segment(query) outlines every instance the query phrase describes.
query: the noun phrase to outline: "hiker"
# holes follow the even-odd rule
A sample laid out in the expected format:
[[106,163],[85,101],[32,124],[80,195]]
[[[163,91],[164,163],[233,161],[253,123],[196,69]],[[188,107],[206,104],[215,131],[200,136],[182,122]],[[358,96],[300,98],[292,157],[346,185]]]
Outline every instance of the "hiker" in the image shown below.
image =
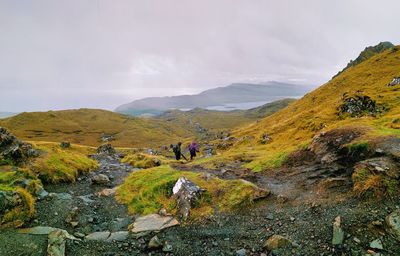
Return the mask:
[[197,143],[194,140],[189,146],[190,158],[192,161],[195,156],[196,158],[196,152],[199,152],[199,148]]
[[170,147],[173,151],[175,155],[176,159],[176,160],[180,160],[182,156],[185,160],[187,160],[185,156],[183,155],[181,151],[181,147],[182,143],[180,142],[177,143],[179,144],[175,145],[171,144]]

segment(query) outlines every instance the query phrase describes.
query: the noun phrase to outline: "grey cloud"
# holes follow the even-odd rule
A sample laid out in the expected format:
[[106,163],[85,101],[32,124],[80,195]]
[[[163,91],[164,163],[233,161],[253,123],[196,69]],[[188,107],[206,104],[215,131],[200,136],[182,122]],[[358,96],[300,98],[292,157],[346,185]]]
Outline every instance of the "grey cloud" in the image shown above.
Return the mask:
[[149,0],[144,1],[76,0],[54,1],[50,0],[24,1],[2,0],[0,6],[0,91],[3,96],[0,102],[0,111],[21,111],[87,107],[112,109],[119,104],[146,96],[158,96],[185,93],[195,93],[208,88],[225,85],[234,82],[259,82],[274,80],[311,85],[318,85],[325,82],[366,46],[376,44],[381,41],[391,41],[396,44],[400,34],[396,24],[400,3],[395,0],[374,1],[370,0],[349,0],[327,1],[312,0],[294,1],[285,0],[277,1],[261,0],[247,1],[231,0],[205,1],[184,0],[157,1]]

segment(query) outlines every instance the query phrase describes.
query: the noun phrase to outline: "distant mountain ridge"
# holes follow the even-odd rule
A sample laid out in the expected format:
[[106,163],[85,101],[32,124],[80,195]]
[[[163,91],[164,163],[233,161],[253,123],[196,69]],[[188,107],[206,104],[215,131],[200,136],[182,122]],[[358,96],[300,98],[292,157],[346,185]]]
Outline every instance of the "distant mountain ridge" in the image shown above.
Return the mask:
[[276,82],[270,82],[263,84],[255,84],[237,83],[224,87],[220,87],[204,91],[196,95],[188,95],[165,97],[151,97],[138,100],[119,106],[114,110],[117,112],[134,115],[145,113],[152,113],[157,114],[172,109],[182,109],[205,108],[212,106],[216,106],[231,103],[239,103],[263,101],[272,101],[292,97],[298,97],[303,95],[308,91],[307,87],[298,85]]

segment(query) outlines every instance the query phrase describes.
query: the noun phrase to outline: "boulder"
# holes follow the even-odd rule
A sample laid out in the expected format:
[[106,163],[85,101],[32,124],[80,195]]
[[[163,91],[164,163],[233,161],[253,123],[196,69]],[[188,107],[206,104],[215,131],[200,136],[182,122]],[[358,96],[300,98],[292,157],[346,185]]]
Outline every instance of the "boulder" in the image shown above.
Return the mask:
[[383,245],[381,240],[380,239],[376,239],[370,243],[370,248],[374,249],[383,250]]
[[107,239],[108,242],[117,241],[124,241],[128,238],[129,234],[129,232],[127,231],[117,231],[119,232],[114,232],[110,234],[110,235]]
[[203,190],[191,181],[187,179],[184,177],[180,177],[173,188],[173,193],[176,199],[177,203],[177,208],[180,219],[185,221],[188,218],[189,214],[191,208],[198,199],[199,197],[205,190]]
[[148,249],[153,250],[162,248],[163,246],[162,242],[161,242],[157,236],[155,236],[151,238],[148,244]]
[[273,235],[267,239],[264,245],[264,246],[268,251],[272,251],[274,250],[288,247],[292,245],[292,242],[287,238],[283,236],[279,235]]
[[70,148],[71,146],[70,142],[66,141],[64,141],[60,143],[60,147],[64,149]]
[[96,184],[105,185],[109,184],[110,182],[110,180],[108,176],[104,174],[97,174],[99,175],[94,175],[91,179],[92,183]]
[[334,246],[338,246],[343,244],[344,238],[344,231],[342,230],[341,223],[341,217],[339,216],[337,216],[333,224],[333,232],[332,243]]
[[151,214],[146,216],[138,217],[135,221],[135,222],[128,227],[129,231],[133,233],[138,233],[152,231],[159,231],[166,228],[174,226],[179,225],[179,222],[174,218],[170,216],[164,216],[164,217],[157,214]]
[[107,241],[107,239],[111,236],[111,232],[107,231],[102,231],[104,232],[96,232],[89,234],[85,237],[85,240],[92,241]]
[[389,214],[385,219],[386,227],[387,231],[391,234],[399,241],[400,241],[400,211],[399,209]]

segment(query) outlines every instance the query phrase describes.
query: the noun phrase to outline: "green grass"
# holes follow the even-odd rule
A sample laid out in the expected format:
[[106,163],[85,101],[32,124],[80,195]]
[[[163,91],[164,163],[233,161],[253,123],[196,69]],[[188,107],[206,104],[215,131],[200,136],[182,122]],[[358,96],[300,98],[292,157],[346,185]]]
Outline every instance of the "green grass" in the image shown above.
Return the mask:
[[160,165],[168,163],[172,161],[164,157],[160,155],[160,156],[151,155],[142,153],[129,153],[121,160],[123,163],[127,163],[134,167],[138,168],[142,168],[145,169],[160,166]]
[[74,182],[80,173],[88,172],[98,167],[98,163],[94,160],[90,159],[86,154],[90,148],[73,145],[69,148],[63,149],[56,143],[35,143],[34,146],[38,149],[43,151],[44,153],[33,162],[32,169],[39,177],[42,181],[51,183],[64,182]]
[[214,177],[207,181],[203,178],[203,174],[184,171],[178,171],[165,165],[158,167],[139,171],[131,174],[117,190],[117,197],[118,201],[127,204],[130,212],[134,214],[143,214],[156,213],[163,207],[175,214],[175,200],[171,197],[172,193],[172,189],[179,177],[185,177],[192,181],[199,186],[207,190],[202,196],[196,207],[190,212],[193,219],[210,215],[214,213],[214,209],[221,211],[232,211],[245,206],[251,205],[254,199],[266,193],[252,184],[242,180],[224,180]]

